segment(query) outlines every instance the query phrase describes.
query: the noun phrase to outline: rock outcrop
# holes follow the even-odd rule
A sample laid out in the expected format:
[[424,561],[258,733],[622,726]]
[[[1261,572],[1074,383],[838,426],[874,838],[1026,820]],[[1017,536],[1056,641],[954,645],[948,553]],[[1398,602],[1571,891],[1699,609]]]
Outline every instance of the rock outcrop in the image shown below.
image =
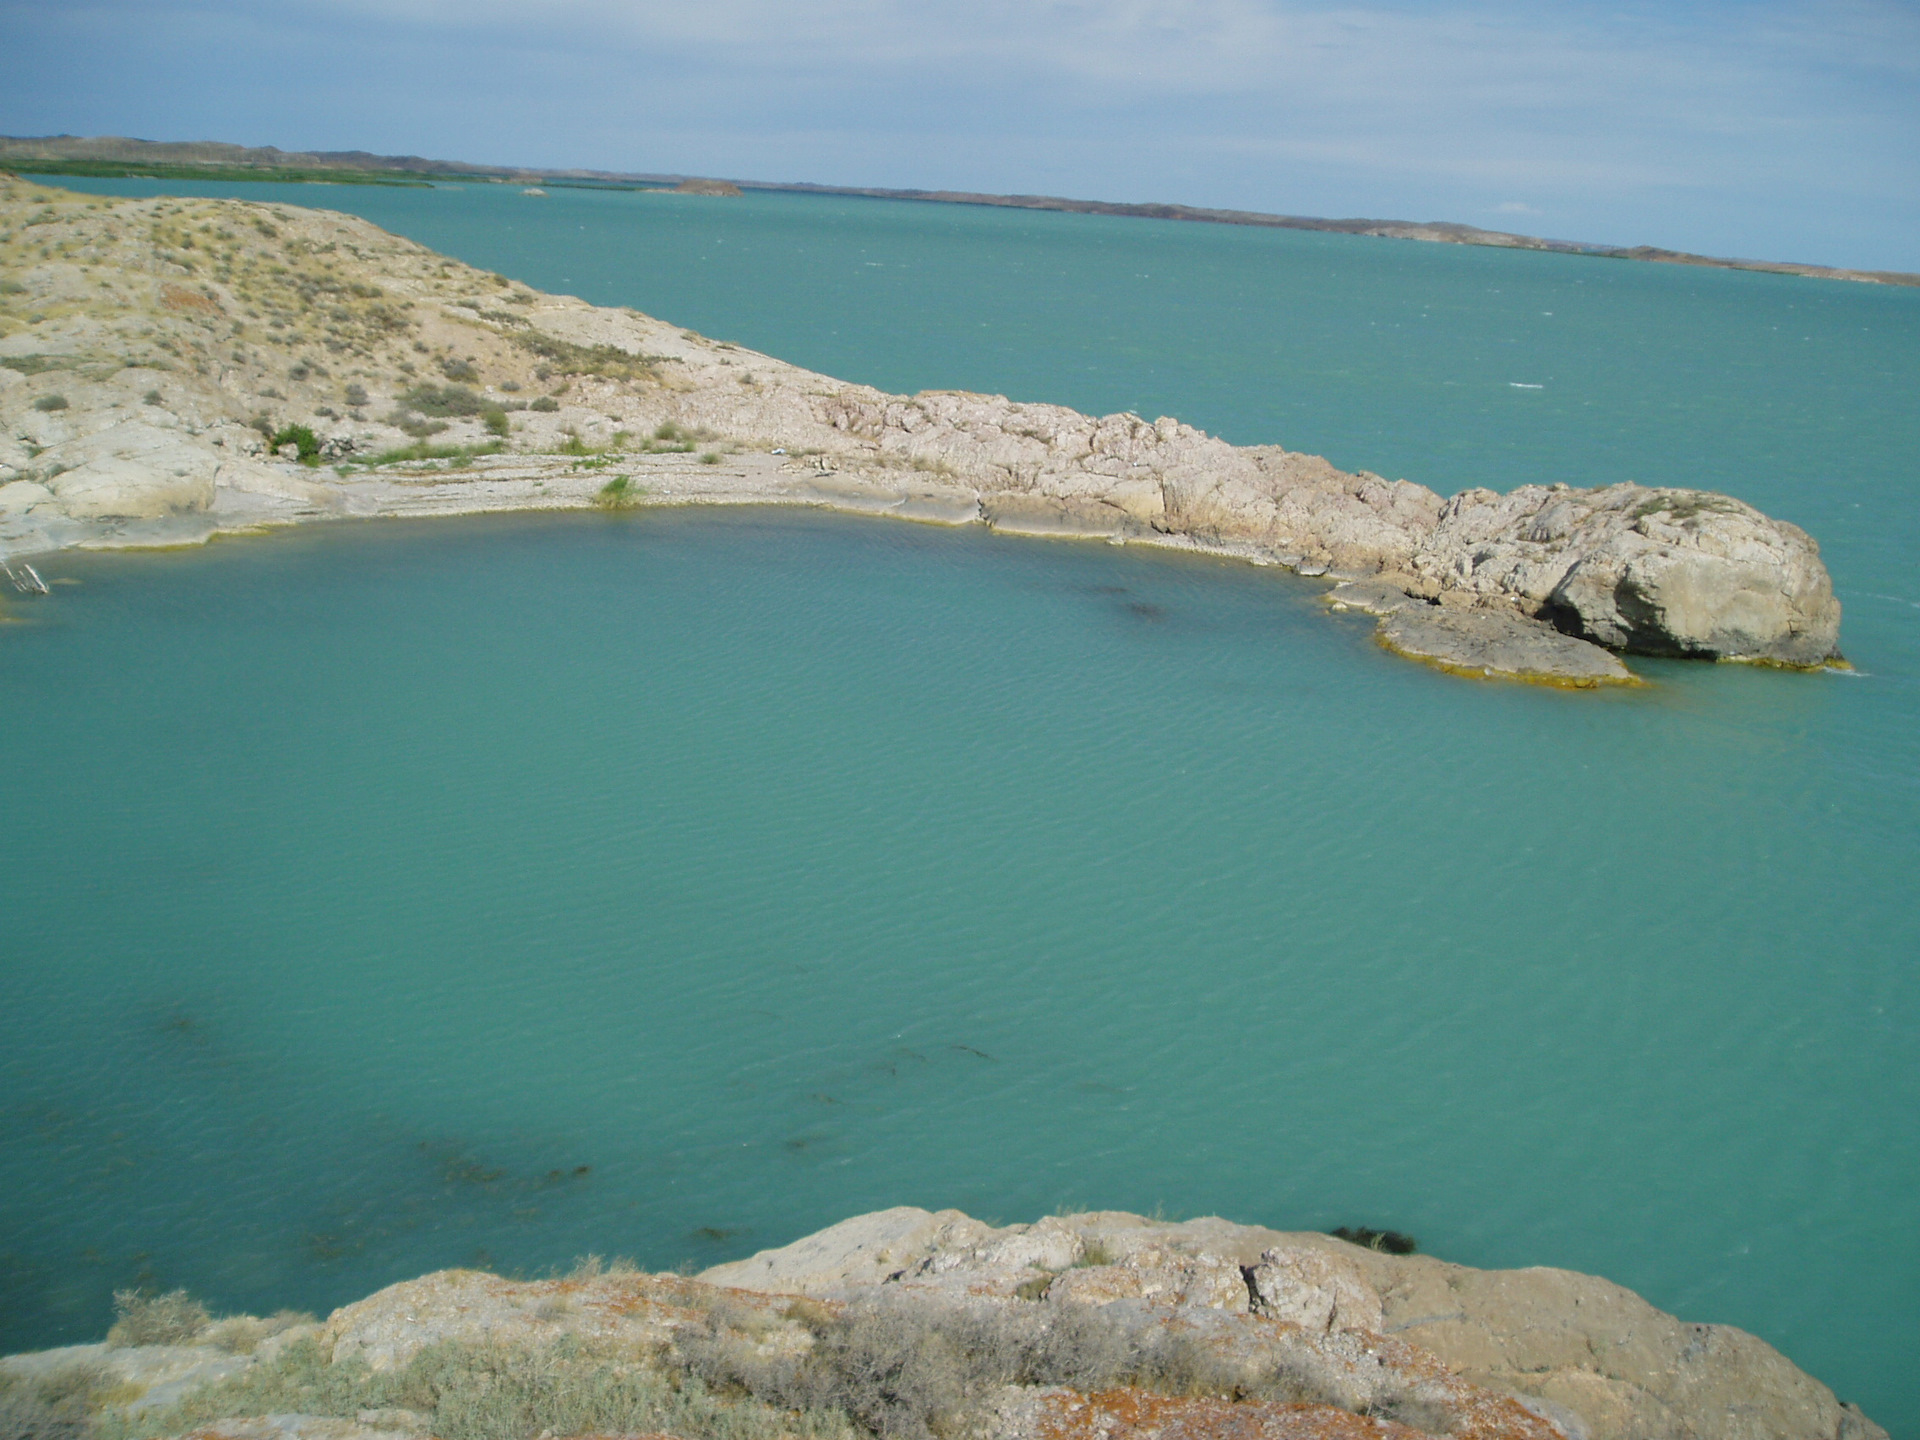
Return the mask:
[[1443,1434],[1469,1440],[1884,1440],[1884,1432],[1754,1336],[1727,1327],[1682,1323],[1607,1281],[1559,1270],[1478,1271],[1419,1256],[1386,1255],[1322,1235],[1278,1232],[1209,1218],[1173,1224],[1116,1212],[1053,1216],[1032,1224],[993,1227],[958,1212],[900,1208],[857,1217],[783,1247],[689,1277],[590,1266],[564,1277],[524,1282],[458,1269],[389,1287],[318,1322],[225,1320],[176,1346],[84,1346],[0,1359],[0,1406],[15,1392],[90,1393],[123,1430],[225,1440],[366,1440],[546,1432],[552,1437],[644,1429],[689,1440],[729,1436],[922,1434],[928,1421],[990,1440],[1107,1440],[1178,1436],[1396,1440]]
[[[1769,1440],[1867,1437],[1878,1428],[1761,1340],[1731,1327],[1681,1322],[1607,1280],[1560,1270],[1481,1271],[1423,1256],[1391,1256],[1319,1234],[1278,1232],[1210,1218],[1168,1225],[1110,1211],[993,1229],[960,1213],[901,1208],[858,1217],[784,1247],[701,1273],[709,1283],[846,1300],[872,1288],[1004,1298],[1024,1294],[1101,1302],[1143,1296],[1179,1310],[1273,1318],[1306,1336],[1392,1338],[1437,1360],[1449,1374],[1491,1391],[1516,1396],[1576,1440]],[[1237,1273],[1240,1290],[1210,1279]]]
[[1367,580],[1412,599],[1500,617],[1485,623],[1414,613],[1381,631],[1388,646],[1456,669],[1584,685],[1623,678],[1590,649],[1814,666],[1836,655],[1840,609],[1812,538],[1729,497],[1694,490],[1536,486],[1452,496],[1268,446],[1235,447],[1168,417],[1100,416],[962,391],[899,396],[834,380],[637,314],[529,291],[339,214],[236,201],[104,200],[8,181],[0,190],[0,426],[0,559],[75,545],[182,543],[227,530],[325,517],[591,505],[614,464],[639,503],[806,503],[943,524],[983,522],[1001,533],[1200,549],[1340,580]]

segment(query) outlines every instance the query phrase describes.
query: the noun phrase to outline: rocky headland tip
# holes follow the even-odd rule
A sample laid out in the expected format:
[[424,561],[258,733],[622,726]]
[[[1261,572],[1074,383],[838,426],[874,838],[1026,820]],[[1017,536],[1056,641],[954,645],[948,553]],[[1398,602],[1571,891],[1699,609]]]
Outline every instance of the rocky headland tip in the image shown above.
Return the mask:
[[1103,415],[952,390],[901,396],[843,382],[629,311],[536,292],[337,213],[231,200],[111,199],[0,181],[0,561],[65,549],[198,543],[216,534],[322,519],[661,504],[800,504],[946,525],[982,523],[1004,534],[1165,546],[1214,553],[1366,587],[1361,609],[1382,610],[1378,635],[1388,648],[1455,671],[1584,687],[1632,681],[1618,652],[1817,667],[1835,657],[1841,611],[1813,539],[1727,495],[1624,484],[1584,490],[1549,483],[1450,496],[1271,446],[1235,447],[1171,418]]

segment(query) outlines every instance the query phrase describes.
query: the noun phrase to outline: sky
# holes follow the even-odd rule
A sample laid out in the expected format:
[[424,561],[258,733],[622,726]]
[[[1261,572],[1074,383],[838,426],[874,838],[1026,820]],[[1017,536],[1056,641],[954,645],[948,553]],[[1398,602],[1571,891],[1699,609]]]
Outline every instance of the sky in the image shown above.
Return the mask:
[[1341,6],[1282,0],[352,0],[0,0],[0,134],[108,134],[412,154],[477,162],[1184,203],[1310,215],[1456,221],[1586,242],[1659,245],[1714,254],[1920,271],[1920,0],[1617,0],[1422,0]]

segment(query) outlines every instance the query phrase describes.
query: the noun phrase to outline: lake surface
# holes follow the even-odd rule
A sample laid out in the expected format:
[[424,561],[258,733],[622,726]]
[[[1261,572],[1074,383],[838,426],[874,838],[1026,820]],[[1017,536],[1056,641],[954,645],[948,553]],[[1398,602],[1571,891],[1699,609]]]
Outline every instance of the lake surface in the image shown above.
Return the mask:
[[[1683,1316],[1753,1329],[1899,1434],[1920,1436],[1920,1226],[1920,578],[1920,291],[1347,237],[841,199],[202,185],[170,188],[341,207],[530,284],[639,308],[828,372],[900,390],[951,386],[1183,420],[1438,487],[1631,479],[1728,490],[1818,535],[1844,602],[1852,677],[1635,661],[1653,687],[1592,696],[1457,681],[1383,655],[1360,618],[1325,618],[1309,581],[1190,557],[779,511],[346,524],[175,553],[54,560],[55,595],[0,632],[0,784],[9,823],[0,878],[0,1350],[97,1336],[118,1284],[186,1285],[222,1308],[327,1307],[441,1264],[535,1272],[598,1251],[660,1268],[732,1258],[872,1207],[915,1202],[1012,1222],[1067,1205],[1214,1214],[1285,1227],[1393,1226],[1447,1259],[1601,1272]],[[152,193],[151,182],[74,182],[102,193]]]

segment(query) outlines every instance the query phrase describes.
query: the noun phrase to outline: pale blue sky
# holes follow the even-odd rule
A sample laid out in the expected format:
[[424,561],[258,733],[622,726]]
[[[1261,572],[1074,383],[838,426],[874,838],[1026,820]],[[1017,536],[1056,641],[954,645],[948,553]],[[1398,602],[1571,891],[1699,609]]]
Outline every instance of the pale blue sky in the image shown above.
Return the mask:
[[1575,239],[1920,271],[1920,4],[1910,0],[1678,0],[1665,4],[1453,0],[1342,6],[1275,0],[686,0],[77,0],[59,4],[0,0],[0,132],[66,132],[415,153],[450,159],[1193,203],[1322,215],[1454,220]]

